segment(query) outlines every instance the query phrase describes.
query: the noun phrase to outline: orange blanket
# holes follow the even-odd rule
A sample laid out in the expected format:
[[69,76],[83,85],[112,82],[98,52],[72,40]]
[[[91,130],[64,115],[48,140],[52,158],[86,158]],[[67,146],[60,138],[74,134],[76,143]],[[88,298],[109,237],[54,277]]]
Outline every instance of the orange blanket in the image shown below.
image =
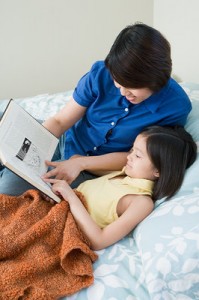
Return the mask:
[[23,299],[40,300],[57,299],[63,296],[72,294],[83,288],[90,286],[94,280],[93,276],[92,263],[97,259],[97,255],[89,248],[88,242],[78,228],[69,209],[69,204],[65,201],[54,205],[42,199],[38,191],[31,190],[18,197],[13,197],[5,195],[0,195],[0,299],[4,300],[9,299]]

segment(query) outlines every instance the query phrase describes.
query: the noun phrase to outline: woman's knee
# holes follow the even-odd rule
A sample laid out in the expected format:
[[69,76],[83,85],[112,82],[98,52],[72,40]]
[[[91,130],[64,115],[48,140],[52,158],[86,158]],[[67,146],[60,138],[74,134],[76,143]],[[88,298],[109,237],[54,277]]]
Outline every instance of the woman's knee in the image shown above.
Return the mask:
[[30,184],[15,174],[9,170],[5,168],[0,172],[0,193],[3,194],[13,195],[17,196],[20,195],[29,189],[35,188]]

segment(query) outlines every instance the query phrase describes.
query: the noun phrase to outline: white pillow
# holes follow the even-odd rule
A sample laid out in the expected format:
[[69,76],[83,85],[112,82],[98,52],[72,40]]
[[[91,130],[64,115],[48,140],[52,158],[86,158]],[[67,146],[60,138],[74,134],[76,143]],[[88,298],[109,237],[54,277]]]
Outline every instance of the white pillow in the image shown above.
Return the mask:
[[186,196],[178,197],[163,203],[156,208],[153,213],[138,225],[134,232],[134,237],[142,259],[142,263],[145,275],[145,280],[149,294],[151,299],[199,299],[199,292],[198,288],[199,278],[199,191]]
[[[165,201],[162,199],[156,202],[155,210],[144,220],[136,228],[133,233],[140,254],[145,275],[145,281],[151,299],[199,299],[199,292],[198,288],[199,278],[199,153],[193,165],[187,171],[183,183],[179,191],[171,200]],[[184,86],[192,101],[193,108],[188,118],[185,128],[193,137],[196,142],[199,142],[199,96],[199,84],[193,84],[188,86]]]
[[[185,194],[185,193],[188,194],[192,192],[195,190],[199,189],[199,155],[198,153],[196,161],[194,163],[191,167],[187,169],[183,183],[178,193],[177,192],[177,196]],[[188,132],[192,135],[194,139],[197,143],[199,146],[199,101],[195,100],[192,100],[192,105],[193,107],[191,112],[188,118],[187,123],[185,127]]]

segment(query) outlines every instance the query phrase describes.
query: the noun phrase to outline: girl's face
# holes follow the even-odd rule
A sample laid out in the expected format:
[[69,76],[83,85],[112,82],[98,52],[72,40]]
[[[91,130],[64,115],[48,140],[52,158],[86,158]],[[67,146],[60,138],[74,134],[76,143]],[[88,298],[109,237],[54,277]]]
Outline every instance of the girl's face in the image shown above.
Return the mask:
[[127,100],[133,104],[137,104],[140,103],[145,100],[153,94],[153,92],[148,88],[144,88],[136,89],[126,88],[122,86],[115,81],[114,82],[115,86],[120,89],[120,91],[121,95],[126,97]]
[[125,167],[125,174],[133,178],[139,178],[151,180],[155,180],[159,177],[159,173],[158,171],[153,165],[148,155],[146,147],[146,137],[140,134],[136,138],[132,149],[130,153],[127,158],[127,163]]

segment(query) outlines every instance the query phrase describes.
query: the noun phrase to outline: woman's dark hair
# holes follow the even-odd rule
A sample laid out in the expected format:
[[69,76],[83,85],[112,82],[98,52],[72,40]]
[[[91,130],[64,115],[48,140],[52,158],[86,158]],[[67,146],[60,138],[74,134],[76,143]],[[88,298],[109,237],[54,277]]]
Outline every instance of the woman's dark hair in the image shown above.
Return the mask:
[[128,88],[148,88],[154,92],[160,90],[167,82],[171,75],[172,65],[170,50],[170,44],[159,31],[147,25],[140,23],[136,23],[136,24],[128,26],[121,31],[117,37],[110,50],[110,51],[105,60],[105,64],[114,80],[122,86]]
[[153,165],[159,172],[159,177],[155,182],[153,196],[154,201],[161,198],[166,197],[166,200],[170,198],[177,192],[181,185],[183,181],[186,169],[192,165],[195,160],[197,156],[197,146],[192,137],[183,127],[177,126],[172,127],[150,126],[143,130],[141,133],[147,139],[146,143],[147,151]]

